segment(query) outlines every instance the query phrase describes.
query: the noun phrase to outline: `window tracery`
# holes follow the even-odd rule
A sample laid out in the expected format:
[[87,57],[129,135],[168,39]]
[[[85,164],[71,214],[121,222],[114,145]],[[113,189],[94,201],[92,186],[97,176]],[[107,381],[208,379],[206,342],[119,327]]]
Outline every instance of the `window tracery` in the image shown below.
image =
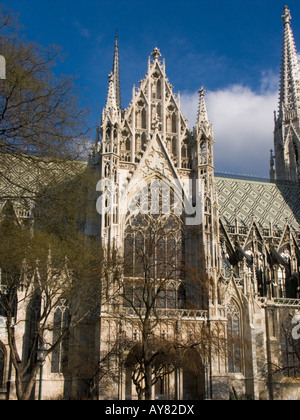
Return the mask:
[[61,298],[57,303],[55,309],[53,323],[53,333],[52,342],[53,346],[56,345],[52,353],[51,370],[52,373],[63,373],[66,371],[68,360],[69,339],[69,335],[67,332],[70,322],[70,316],[69,303],[67,299]]
[[228,355],[228,369],[229,373],[242,373],[242,343],[241,324],[241,320],[240,311],[237,305],[233,299],[228,304],[226,309],[227,313],[227,322],[228,320],[227,329]]

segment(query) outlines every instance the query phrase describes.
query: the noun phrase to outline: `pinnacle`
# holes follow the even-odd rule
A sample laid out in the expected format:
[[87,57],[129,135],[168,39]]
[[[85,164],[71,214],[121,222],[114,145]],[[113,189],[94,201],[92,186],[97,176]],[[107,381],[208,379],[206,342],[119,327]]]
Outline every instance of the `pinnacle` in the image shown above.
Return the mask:
[[292,18],[291,16],[290,9],[289,11],[288,6],[285,6],[284,11],[282,17],[284,24],[284,25],[288,24],[292,23],[290,22]]
[[109,81],[109,85],[107,98],[106,109],[111,110],[116,110],[117,108],[116,98],[115,94],[114,75],[114,74],[112,71],[108,76]]
[[205,98],[205,90],[202,86],[198,92],[200,96],[198,114],[198,120],[197,122],[198,124],[209,123],[208,115],[207,110]]
[[151,54],[155,61],[157,61],[161,56],[160,50],[156,47],[155,47],[152,53],[153,54]]

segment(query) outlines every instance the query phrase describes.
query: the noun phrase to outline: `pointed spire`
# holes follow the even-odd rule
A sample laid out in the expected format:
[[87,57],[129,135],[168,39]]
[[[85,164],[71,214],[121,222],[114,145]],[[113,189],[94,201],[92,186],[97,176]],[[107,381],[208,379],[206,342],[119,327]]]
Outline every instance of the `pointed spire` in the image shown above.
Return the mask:
[[202,86],[201,88],[198,93],[199,93],[200,97],[199,102],[198,116],[197,121],[197,126],[199,127],[203,125],[209,125],[209,121],[207,109],[206,104],[205,96],[205,92],[206,92]]
[[284,33],[282,59],[281,75],[280,92],[280,107],[279,112],[282,117],[291,112],[295,113],[294,117],[300,115],[300,96],[298,91],[300,88],[300,74],[299,63],[295,43],[291,26],[291,19],[292,19],[290,11],[286,5],[282,17],[284,24]]
[[117,34],[118,30],[116,30],[115,41],[114,53],[113,64],[113,73],[114,83],[115,93],[116,103],[118,110],[121,110],[121,99],[120,78],[119,60],[118,43],[118,36]]
[[200,98],[199,99],[199,105],[197,121],[197,125],[195,129],[195,132],[197,136],[199,148],[198,151],[198,156],[199,164],[204,165],[209,165],[212,169],[214,164],[213,151],[213,142],[214,144],[213,135],[213,130],[212,126],[209,121],[205,97],[205,91],[203,87],[199,91]]
[[284,27],[284,31],[282,53],[279,104],[279,113],[275,117],[274,146],[275,144],[276,181],[281,182],[296,182],[300,181],[300,164],[298,151],[300,140],[300,69],[298,57],[291,25],[291,13],[286,5],[282,17]]

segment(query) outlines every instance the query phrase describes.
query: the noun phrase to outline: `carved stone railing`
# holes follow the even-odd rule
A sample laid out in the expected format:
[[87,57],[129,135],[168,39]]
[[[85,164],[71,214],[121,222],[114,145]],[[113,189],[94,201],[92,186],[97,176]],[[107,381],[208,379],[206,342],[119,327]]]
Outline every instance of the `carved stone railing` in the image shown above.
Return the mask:
[[[169,309],[157,308],[151,311],[151,316],[161,318],[168,318],[178,320],[201,320],[206,321],[208,318],[208,310],[201,310],[179,309]],[[122,311],[124,315],[135,316],[139,316],[143,317],[147,311],[143,308],[138,308],[136,309],[123,307]]]
[[267,306],[269,306],[290,307],[299,308],[300,310],[300,299],[282,298],[275,298],[269,299],[265,297],[257,297],[256,300],[259,304]]
[[268,301],[269,300],[265,297],[256,297],[256,302],[262,305],[266,305]]
[[182,309],[178,309],[174,311],[175,313],[175,317],[177,317],[181,319],[188,319],[207,320],[208,318],[208,311],[204,310],[196,310]]
[[275,304],[276,305],[280,306],[293,307],[299,307],[300,309],[300,299],[281,298],[273,298],[272,300]]

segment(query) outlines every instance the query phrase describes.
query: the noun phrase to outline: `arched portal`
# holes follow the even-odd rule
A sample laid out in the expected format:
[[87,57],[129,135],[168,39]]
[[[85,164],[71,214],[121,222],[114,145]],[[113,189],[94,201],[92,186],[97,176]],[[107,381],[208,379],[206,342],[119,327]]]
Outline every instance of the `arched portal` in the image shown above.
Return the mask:
[[205,373],[204,368],[201,357],[196,349],[187,349],[184,355],[184,363],[182,371],[183,379],[183,400],[205,400]]
[[[141,348],[140,344],[136,344],[130,351],[127,357],[125,364],[125,370],[126,374],[125,381],[125,400],[134,400],[141,399],[142,395],[139,396],[139,392],[141,392],[141,389],[139,389],[139,385],[142,389],[143,385],[141,378],[139,377],[140,373],[139,372],[139,368],[141,352]],[[135,340],[137,337],[137,333],[135,333]],[[142,372],[141,375],[142,378]]]
[[[147,374],[150,381],[150,393],[151,399],[162,400],[169,399],[173,400],[178,393],[176,391],[176,366],[179,359],[179,353],[173,352],[167,342],[158,338],[155,338],[144,344],[140,342],[133,346],[128,355],[125,362],[125,396],[126,400],[141,400],[146,398],[147,392],[146,386]],[[144,363],[145,359],[145,345],[151,352],[150,359],[148,358],[150,370],[148,373]],[[140,333],[136,330],[133,335],[134,339],[139,339]]]

